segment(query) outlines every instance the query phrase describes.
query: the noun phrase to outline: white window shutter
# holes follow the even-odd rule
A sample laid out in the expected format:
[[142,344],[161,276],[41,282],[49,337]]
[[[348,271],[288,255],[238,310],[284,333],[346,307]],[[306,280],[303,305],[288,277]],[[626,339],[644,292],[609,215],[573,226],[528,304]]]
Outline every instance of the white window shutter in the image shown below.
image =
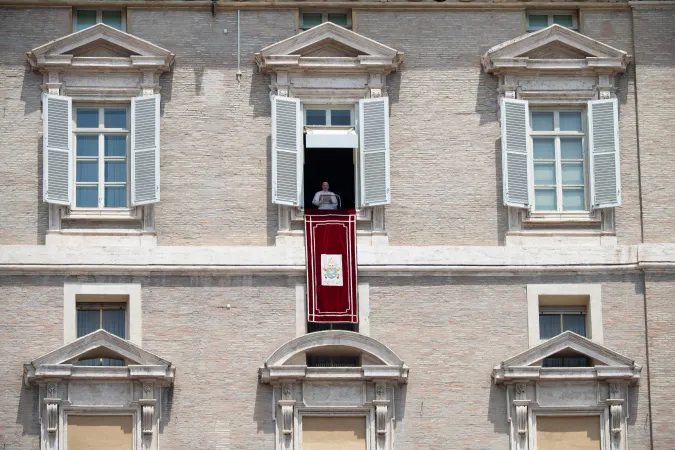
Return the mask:
[[134,206],[156,203],[160,201],[160,94],[151,95],[132,98],[131,107],[131,201]]
[[303,159],[303,124],[300,99],[275,96],[272,99],[272,203],[296,206],[301,206],[302,169]]
[[618,108],[617,99],[588,101],[589,142],[589,158],[591,177],[591,196],[593,209],[615,207],[621,204],[619,145],[618,124]]
[[529,109],[527,101],[503,98],[501,109],[501,132],[503,183],[503,199],[506,206],[530,209],[532,193],[531,157],[529,133],[530,125]]
[[361,180],[360,188],[361,198],[361,206],[372,206],[390,204],[390,178],[389,161],[390,157],[389,138],[389,107],[388,96],[379,98],[364,99],[359,101],[360,174]]
[[72,98],[56,95],[44,94],[43,99],[43,195],[44,202],[65,205],[70,205],[72,200],[73,183],[72,104]]

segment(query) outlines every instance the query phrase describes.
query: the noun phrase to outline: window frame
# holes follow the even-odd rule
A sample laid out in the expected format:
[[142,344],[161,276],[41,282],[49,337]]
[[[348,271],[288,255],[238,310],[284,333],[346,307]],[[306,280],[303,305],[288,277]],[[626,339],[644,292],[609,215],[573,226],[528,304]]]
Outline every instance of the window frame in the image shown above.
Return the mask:
[[601,450],[609,450],[610,437],[609,434],[609,423],[610,419],[608,406],[561,407],[545,407],[534,405],[528,408],[529,421],[532,425],[528,434],[529,442],[529,448],[532,450],[538,450],[537,421],[537,416],[556,417],[566,417],[595,416],[599,416],[600,430]]
[[[588,330],[589,326],[588,321],[588,305],[584,306],[577,306],[567,305],[553,306],[543,305],[539,304],[539,317],[546,315],[559,316],[560,326],[560,334],[567,330],[564,329],[564,316],[567,315],[576,315],[574,316],[583,315],[584,317],[584,323],[585,332],[583,336],[585,338],[588,334]],[[541,337],[541,325],[540,328],[540,340],[547,340],[555,336],[547,338]],[[549,312],[545,310],[549,308]]]
[[85,11],[96,11],[96,24],[102,23],[103,15],[103,11],[119,11],[121,15],[121,27],[120,31],[125,32],[127,31],[126,10],[125,8],[92,8],[82,7],[84,8],[72,7],[72,33],[85,30],[78,30],[77,25],[77,12],[82,10]]
[[525,12],[525,28],[527,33],[539,31],[544,28],[531,28],[529,24],[529,17],[532,15],[546,15],[548,19],[547,23],[547,27],[554,24],[554,15],[571,15],[573,24],[571,28],[569,27],[564,27],[578,32],[580,32],[579,21],[579,12],[576,10],[529,10]]
[[[534,105],[529,107],[530,121],[529,137],[532,154],[531,162],[532,178],[532,184],[530,188],[532,193],[531,208],[531,215],[558,215],[563,216],[572,215],[582,215],[587,216],[592,213],[591,209],[590,188],[589,184],[590,180],[588,154],[588,121],[587,116],[588,108],[581,106],[569,106],[551,107]],[[583,174],[584,210],[563,210],[563,201],[562,165],[561,148],[561,141],[565,138],[582,138],[582,157],[581,161]],[[556,182],[555,186],[556,194],[556,210],[539,210],[536,206],[536,183],[534,175],[534,169],[536,165],[534,154],[534,141],[538,138],[554,138],[554,158]],[[581,132],[571,131],[560,131],[560,112],[581,112]],[[534,131],[532,124],[532,114],[538,112],[551,112],[554,116],[554,129],[550,131]]]
[[315,27],[319,25],[317,25],[310,27],[305,27],[303,22],[303,15],[307,13],[314,14],[322,14],[322,19],[321,24],[328,22],[328,14],[345,14],[347,18],[347,24],[346,29],[351,30],[353,29],[353,19],[351,10],[346,10],[340,9],[336,10],[300,9],[298,12],[298,32],[303,32]]
[[[129,324],[129,303],[128,299],[124,301],[115,301],[111,299],[110,301],[99,301],[99,299],[91,300],[82,299],[78,300],[76,295],[76,311],[86,310],[87,311],[99,311],[99,329],[103,329],[103,310],[124,310],[125,321],[124,336],[117,336],[128,340],[129,332],[128,328]],[[76,329],[78,324],[77,313],[76,314]],[[78,297],[88,297],[85,295],[81,295]]]
[[[336,128],[341,127],[355,127],[355,117],[357,110],[357,104],[331,105],[314,104],[302,102],[303,127],[332,127]],[[349,110],[350,114],[350,125],[331,125],[331,111],[335,110]],[[307,125],[307,111],[325,111],[326,119],[326,125]]]
[[63,432],[59,433],[61,442],[59,448],[67,450],[68,436],[68,416],[79,416],[132,416],[132,450],[140,450],[142,445],[141,440],[142,433],[139,433],[141,426],[141,414],[140,407],[136,409],[125,407],[89,407],[73,406],[68,404],[63,406]]
[[[125,103],[111,103],[107,104],[97,103],[78,103],[73,104],[72,130],[73,138],[73,158],[72,203],[69,209],[76,213],[101,212],[105,211],[106,213],[114,211],[127,215],[135,208],[131,204],[131,170],[130,166],[131,154],[131,106]],[[98,162],[98,180],[96,184],[98,188],[98,207],[77,207],[77,185],[93,185],[95,182],[77,182],[77,161],[94,157],[78,157],[77,152],[77,135],[98,135],[98,154],[95,158]],[[105,182],[105,164],[107,160],[114,161],[126,161],[126,181],[122,183],[126,186],[126,207],[105,207],[105,186],[121,186],[122,182]],[[126,135],[126,157],[105,157],[105,135]],[[125,109],[127,128],[104,128],[104,109]],[[98,128],[77,128],[77,109],[98,109],[98,118],[99,124]]]
[[324,407],[296,406],[294,409],[294,421],[297,432],[293,433],[295,442],[294,448],[302,450],[303,436],[302,419],[304,416],[313,417],[364,417],[366,421],[366,450],[376,450],[375,435],[375,415],[373,407],[366,406],[348,407],[349,406],[339,407]]

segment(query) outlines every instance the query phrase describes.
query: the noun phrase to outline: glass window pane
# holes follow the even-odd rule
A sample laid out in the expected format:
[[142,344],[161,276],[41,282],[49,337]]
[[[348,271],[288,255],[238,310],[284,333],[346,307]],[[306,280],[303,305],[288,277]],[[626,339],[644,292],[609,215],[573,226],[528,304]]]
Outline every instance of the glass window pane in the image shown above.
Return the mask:
[[102,310],[102,328],[110,333],[122,338],[125,338],[125,332],[126,310]]
[[122,30],[122,11],[107,11],[103,10],[102,13],[102,21],[103,23],[119,30]]
[[529,14],[528,17],[528,30],[536,30],[546,28],[548,25],[548,16],[544,14],[543,15],[535,14]]
[[549,189],[535,188],[535,209],[539,211],[553,211],[557,210],[557,205],[556,194],[555,189]]
[[535,185],[555,185],[556,182],[555,165],[554,163],[535,163],[534,168],[534,177]]
[[562,170],[562,185],[584,185],[584,178],[583,167],[582,163],[578,163],[563,163],[561,168]]
[[582,138],[560,138],[561,153],[561,157],[563,160],[576,159],[578,160],[583,159],[583,142]]
[[127,207],[127,190],[126,186],[106,186],[104,190],[105,192],[104,207],[109,208],[123,208]]
[[126,156],[127,144],[127,135],[104,135],[104,154],[108,157],[117,156],[119,157]]
[[127,128],[127,109],[113,109],[105,108],[104,111],[104,128]]
[[306,125],[326,125],[326,110],[306,110]]
[[76,30],[79,31],[94,25],[96,24],[97,17],[97,10],[77,10],[76,15]]
[[302,27],[306,29],[322,24],[322,13],[302,13]]
[[104,178],[105,182],[127,182],[127,166],[126,161],[116,161],[105,161],[104,174]]
[[543,360],[542,367],[563,367],[563,358],[557,357],[548,357]]
[[561,131],[582,131],[581,112],[559,112],[559,125]]
[[104,366],[124,366],[124,361],[120,359],[112,358],[101,358],[101,365]]
[[554,112],[532,112],[532,122],[531,126],[533,131],[554,131]]
[[555,142],[554,138],[534,138],[533,141],[533,149],[534,159],[544,159],[555,160]]
[[76,206],[86,208],[98,208],[98,186],[77,186],[76,191]]
[[81,337],[99,329],[100,327],[100,310],[77,310],[77,338]]
[[573,19],[572,15],[568,15],[566,14],[564,15],[554,15],[553,18],[553,23],[558,24],[565,27],[572,28],[573,26]]
[[348,27],[348,23],[347,14],[343,13],[329,13],[328,16],[328,21],[340,26],[344,27]]
[[539,314],[540,336],[541,339],[548,339],[553,337],[561,333],[560,326],[560,315],[548,314]]
[[351,110],[331,110],[331,126],[347,126],[351,125]]
[[583,314],[563,314],[563,331],[568,331],[568,330],[585,337],[586,335],[586,316]]
[[77,156],[89,156],[98,157],[98,135],[76,135],[76,152]]
[[98,182],[98,159],[93,160],[78,160],[76,164],[76,182]]
[[582,211],[586,210],[586,205],[585,198],[584,189],[580,188],[563,188],[563,210],[568,211]]
[[76,108],[76,128],[99,128],[98,109],[94,108]]

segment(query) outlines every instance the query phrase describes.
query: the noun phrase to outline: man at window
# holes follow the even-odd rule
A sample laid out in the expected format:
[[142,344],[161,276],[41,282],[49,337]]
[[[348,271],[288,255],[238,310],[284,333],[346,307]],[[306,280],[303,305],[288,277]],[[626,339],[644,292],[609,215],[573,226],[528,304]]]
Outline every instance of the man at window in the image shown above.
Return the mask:
[[328,182],[322,182],[322,190],[317,192],[314,197],[312,203],[316,206],[321,210],[337,210],[338,204],[337,195],[329,191],[329,186]]

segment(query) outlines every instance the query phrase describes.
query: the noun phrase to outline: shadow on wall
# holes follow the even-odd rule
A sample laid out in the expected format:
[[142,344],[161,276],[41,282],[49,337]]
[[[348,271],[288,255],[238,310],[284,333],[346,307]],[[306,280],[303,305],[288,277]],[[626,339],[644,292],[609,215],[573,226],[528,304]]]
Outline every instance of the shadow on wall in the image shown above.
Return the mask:
[[41,135],[36,137],[36,144],[37,152],[36,156],[37,160],[37,198],[36,204],[37,210],[37,220],[36,224],[37,230],[37,241],[38,245],[44,245],[46,241],[46,236],[49,226],[49,205],[43,201],[43,187],[44,189],[43,180],[43,140]]
[[494,148],[495,174],[496,178],[495,183],[495,196],[496,194],[495,204],[497,211],[497,240],[499,245],[504,245],[505,241],[505,234],[508,230],[508,208],[503,203],[503,174],[502,159],[501,138],[495,139]]
[[271,436],[272,440],[275,433],[275,423],[273,417],[274,413],[272,409],[274,407],[273,402],[273,388],[269,385],[263,385],[258,380],[253,414],[253,418],[257,425],[257,429],[258,433],[263,433]]
[[495,433],[506,435],[508,441],[509,431],[509,425],[507,417],[506,391],[504,387],[495,385],[490,377],[490,388],[488,408],[487,418],[490,423],[492,423]]
[[266,140],[266,144],[267,152],[266,150],[267,159],[265,167],[267,175],[266,180],[266,191],[267,199],[266,203],[267,207],[266,216],[266,223],[267,245],[275,245],[278,226],[278,208],[280,207],[272,202],[272,141],[271,136],[268,136]]
[[16,421],[16,424],[22,427],[22,435],[25,436],[27,435],[39,437],[40,433],[40,427],[38,414],[39,390],[37,387],[27,387],[21,379],[19,402]]
[[496,77],[491,76],[483,71],[479,64],[479,72],[478,83],[476,93],[476,101],[474,111],[480,116],[479,125],[490,123],[498,122],[499,103],[497,89],[498,82]]
[[174,391],[173,386],[169,388],[161,388],[161,416],[159,422],[159,434],[161,435],[169,424],[171,420],[171,415],[173,403]]

